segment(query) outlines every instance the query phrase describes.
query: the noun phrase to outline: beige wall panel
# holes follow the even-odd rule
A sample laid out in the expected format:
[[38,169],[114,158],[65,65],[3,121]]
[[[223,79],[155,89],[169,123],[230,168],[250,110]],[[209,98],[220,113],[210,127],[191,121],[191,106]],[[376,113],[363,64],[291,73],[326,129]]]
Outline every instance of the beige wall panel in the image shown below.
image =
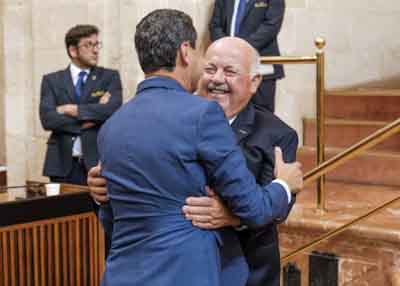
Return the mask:
[[[100,26],[103,45],[99,64],[109,67],[119,69],[123,81],[125,101],[133,96],[137,83],[143,79],[143,74],[139,66],[134,49],[134,38],[135,26],[144,15],[157,8],[171,8],[180,9],[190,14],[199,33],[199,47],[203,50],[209,45],[208,24],[214,0],[84,0],[2,0],[0,4],[0,37],[3,30],[4,41],[0,41],[0,116],[1,122],[0,127],[0,148],[0,164],[6,148],[6,158],[9,168],[10,183],[20,183],[27,179],[46,179],[40,177],[45,148],[45,141],[48,135],[41,127],[38,114],[40,83],[43,74],[65,68],[69,61],[65,51],[64,42],[65,31],[77,23],[92,23]],[[320,35],[325,37],[327,41],[326,53],[327,57],[327,88],[341,87],[398,76],[400,60],[400,37],[396,37],[397,28],[400,24],[400,0],[353,0],[346,2],[331,0],[286,0],[287,8],[285,18],[279,38],[282,55],[311,55],[315,54],[314,38]],[[286,66],[286,78],[278,82],[277,105],[277,113],[301,134],[301,117],[306,116],[313,116],[315,112],[315,69],[311,66]],[[1,127],[6,124],[7,130]]]
[[4,47],[3,29],[4,11],[4,4],[0,0],[0,166],[4,165],[6,160],[6,153],[5,144],[6,146],[5,137],[6,137],[5,130],[5,117],[6,119],[5,110],[5,106],[4,102],[5,94],[5,83],[4,68],[5,64]]

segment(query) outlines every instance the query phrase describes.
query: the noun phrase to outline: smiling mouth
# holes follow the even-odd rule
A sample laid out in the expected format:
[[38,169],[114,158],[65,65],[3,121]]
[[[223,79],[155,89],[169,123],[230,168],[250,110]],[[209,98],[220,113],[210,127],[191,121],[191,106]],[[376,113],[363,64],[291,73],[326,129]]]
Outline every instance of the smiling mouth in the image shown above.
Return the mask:
[[212,94],[221,95],[231,92],[227,89],[223,89],[213,88],[208,88],[208,93]]

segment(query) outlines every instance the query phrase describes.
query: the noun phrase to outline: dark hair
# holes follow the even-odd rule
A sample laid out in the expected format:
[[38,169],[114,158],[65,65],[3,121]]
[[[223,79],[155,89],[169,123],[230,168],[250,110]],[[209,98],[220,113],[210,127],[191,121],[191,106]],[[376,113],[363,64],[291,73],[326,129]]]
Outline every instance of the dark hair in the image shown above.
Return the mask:
[[99,34],[99,30],[96,26],[92,25],[77,25],[73,27],[66,33],[65,38],[65,43],[68,54],[70,58],[71,56],[69,52],[69,47],[72,46],[76,46],[78,45],[81,38],[89,37],[90,36],[94,34]]
[[176,63],[177,52],[180,46],[184,42],[189,42],[192,48],[195,48],[197,34],[190,16],[181,11],[170,9],[157,9],[146,16],[136,25],[135,42],[135,46],[141,67],[144,73],[153,72],[162,69],[172,72],[175,67]]

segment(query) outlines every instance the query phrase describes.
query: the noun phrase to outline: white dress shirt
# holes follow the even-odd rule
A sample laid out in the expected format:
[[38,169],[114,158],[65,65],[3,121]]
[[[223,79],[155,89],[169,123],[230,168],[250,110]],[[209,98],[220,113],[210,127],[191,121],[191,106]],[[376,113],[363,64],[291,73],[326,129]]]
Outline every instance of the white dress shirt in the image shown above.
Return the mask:
[[[85,76],[83,80],[85,83],[90,72],[90,70],[88,69],[82,69],[75,65],[76,64],[71,63],[70,66],[70,70],[73,83],[74,87],[75,87],[77,83],[79,78],[79,74],[81,71],[85,71],[86,73],[87,74]],[[73,138],[74,142],[73,141],[72,156],[75,157],[81,157],[82,155],[82,148],[81,143],[81,139],[79,136]]]
[[[234,37],[235,35],[235,25],[237,16],[237,12],[240,0],[235,0],[234,7],[233,11],[231,24],[230,31],[230,36]],[[249,0],[246,0],[246,4],[248,1]]]

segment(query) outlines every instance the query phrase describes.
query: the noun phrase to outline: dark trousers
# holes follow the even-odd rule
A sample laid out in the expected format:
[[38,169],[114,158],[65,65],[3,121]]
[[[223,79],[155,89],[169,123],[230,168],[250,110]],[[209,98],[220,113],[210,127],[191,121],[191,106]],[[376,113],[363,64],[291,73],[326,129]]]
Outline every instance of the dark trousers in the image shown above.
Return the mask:
[[279,241],[277,227],[273,224],[269,224],[258,230],[251,230],[249,229],[237,232],[239,236],[240,242],[250,270],[249,277],[245,286],[280,286],[280,260]]
[[268,110],[272,112],[272,114],[275,110],[275,103],[276,83],[276,79],[264,79],[261,83],[256,93],[252,98],[251,100],[259,110]]
[[87,171],[84,164],[82,160],[74,157],[72,161],[72,168],[70,172],[67,176],[63,177],[57,177],[51,176],[50,179],[51,182],[60,183],[65,183],[81,185],[87,185]]

